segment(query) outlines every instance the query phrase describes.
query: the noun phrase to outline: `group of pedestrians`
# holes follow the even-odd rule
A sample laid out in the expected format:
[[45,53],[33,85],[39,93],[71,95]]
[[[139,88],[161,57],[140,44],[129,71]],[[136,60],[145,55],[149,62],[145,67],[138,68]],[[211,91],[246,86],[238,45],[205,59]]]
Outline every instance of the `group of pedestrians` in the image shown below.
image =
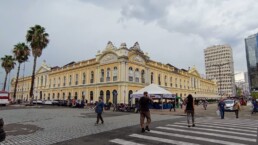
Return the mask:
[[[148,92],[144,92],[143,95],[144,96],[140,98],[139,103],[140,121],[141,132],[143,133],[146,131],[150,131],[151,116],[149,106],[150,103],[153,103],[153,99],[148,95]],[[185,100],[184,99],[183,103],[185,106],[185,112],[187,116],[187,121],[188,127],[195,127],[195,113],[194,100],[192,95],[190,93]],[[102,115],[104,104],[101,98],[99,98],[99,100],[95,108],[95,112],[97,113],[97,117],[96,126],[100,120],[102,125],[104,122]],[[225,105],[226,105],[223,99],[221,99],[218,104],[218,109],[220,112],[221,119],[224,119]],[[236,118],[238,118],[238,116],[240,108],[240,104],[236,101],[236,102],[233,107],[235,111]],[[203,102],[204,106],[205,111],[207,107],[207,102],[205,101]],[[171,110],[173,108],[170,108],[170,112]],[[144,123],[146,118],[146,123]]]
[[[225,112],[225,108],[226,104],[225,105],[224,99],[220,99],[219,103],[218,104],[218,110],[220,114],[221,119],[224,119]],[[233,110],[235,113],[237,119],[239,116],[239,112],[241,108],[240,105],[238,101],[235,101],[233,106]]]

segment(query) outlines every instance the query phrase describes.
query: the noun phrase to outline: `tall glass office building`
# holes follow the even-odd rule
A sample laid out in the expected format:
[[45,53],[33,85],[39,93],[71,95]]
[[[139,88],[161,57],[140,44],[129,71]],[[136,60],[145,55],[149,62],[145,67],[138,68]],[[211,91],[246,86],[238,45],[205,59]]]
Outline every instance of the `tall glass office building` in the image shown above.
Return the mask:
[[258,33],[253,35],[252,35],[245,39],[246,56],[247,60],[247,66],[249,81],[251,91],[258,91]]

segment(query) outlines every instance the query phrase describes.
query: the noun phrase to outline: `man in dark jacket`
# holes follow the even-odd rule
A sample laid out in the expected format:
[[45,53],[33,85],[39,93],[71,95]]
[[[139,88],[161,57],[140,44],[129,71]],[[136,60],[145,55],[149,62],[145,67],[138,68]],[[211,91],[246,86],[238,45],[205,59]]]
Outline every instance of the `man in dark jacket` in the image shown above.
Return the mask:
[[96,126],[99,122],[99,118],[100,119],[102,124],[104,123],[102,116],[101,116],[103,111],[104,105],[104,103],[103,103],[101,98],[99,98],[99,101],[96,106],[95,111],[97,114],[97,120],[95,124]]
[[[146,132],[145,131],[145,130],[150,131],[149,126],[151,122],[151,117],[149,109],[149,104],[154,101],[148,96],[148,92],[144,92],[144,96],[140,98],[139,102],[140,114],[140,124],[142,129],[142,133]],[[144,121],[146,117],[147,121],[145,128],[144,127]]]

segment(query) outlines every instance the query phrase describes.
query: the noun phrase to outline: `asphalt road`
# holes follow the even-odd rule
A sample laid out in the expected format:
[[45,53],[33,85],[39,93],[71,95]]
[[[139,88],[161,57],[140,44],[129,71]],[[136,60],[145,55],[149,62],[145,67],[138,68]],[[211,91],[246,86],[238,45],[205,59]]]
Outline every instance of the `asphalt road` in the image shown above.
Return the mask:
[[[138,125],[129,127],[126,127],[93,135],[82,137],[75,139],[58,143],[55,145],[80,145],[84,144],[91,145],[115,145],[120,144],[127,145],[138,144],[155,145],[178,144],[183,144],[188,145],[192,144],[211,145],[223,144],[230,145],[228,144],[241,145],[239,144],[257,145],[257,129],[258,121],[255,121],[247,119],[228,119],[222,120],[217,118],[207,117],[209,118],[202,117],[196,118],[196,127],[192,127],[188,128],[186,123],[186,119],[187,118],[183,117],[179,119],[161,121],[153,122],[150,127],[151,131],[149,132],[141,133],[140,127]],[[245,122],[243,126],[239,126]],[[254,125],[255,123],[255,127],[250,127]],[[105,128],[105,125],[101,126]]]

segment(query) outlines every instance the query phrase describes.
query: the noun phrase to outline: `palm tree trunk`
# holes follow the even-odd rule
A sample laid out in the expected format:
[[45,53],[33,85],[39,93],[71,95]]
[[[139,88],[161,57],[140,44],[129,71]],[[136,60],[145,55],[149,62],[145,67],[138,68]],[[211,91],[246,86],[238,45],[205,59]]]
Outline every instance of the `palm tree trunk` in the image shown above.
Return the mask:
[[4,84],[3,89],[5,92],[6,84],[8,75],[7,71],[6,74]]
[[14,95],[13,96],[15,102],[16,96],[17,88],[19,75],[20,67],[21,62],[20,64],[19,62],[17,73],[15,86],[14,91]]
[[[32,76],[31,82],[30,95],[30,99],[32,99],[33,95],[34,96],[33,92],[34,90],[34,86],[35,72],[36,66],[37,56],[34,57],[34,62]],[[31,101],[32,101],[33,100],[31,100]]]

